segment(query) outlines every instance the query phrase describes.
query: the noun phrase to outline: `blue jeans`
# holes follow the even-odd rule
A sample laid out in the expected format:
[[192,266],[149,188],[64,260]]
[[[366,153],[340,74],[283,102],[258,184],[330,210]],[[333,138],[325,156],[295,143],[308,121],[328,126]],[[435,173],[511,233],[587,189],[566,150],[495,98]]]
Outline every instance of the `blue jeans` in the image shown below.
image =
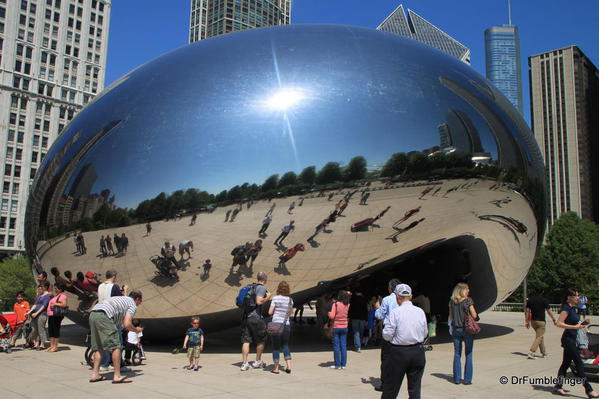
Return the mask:
[[361,345],[363,332],[366,325],[366,320],[356,320],[352,319],[351,322],[351,327],[353,332],[354,348],[358,350],[359,349],[361,349]]
[[333,331],[332,343],[333,347],[335,367],[346,367],[347,359],[347,342],[348,328],[334,328]]
[[279,363],[280,357],[280,352],[282,351],[284,355],[284,360],[291,360],[291,353],[288,345],[290,336],[290,326],[285,325],[282,335],[271,335],[272,339],[273,349],[272,353],[273,359],[273,363]]
[[465,354],[466,360],[465,364],[464,379],[464,383],[471,383],[473,375],[473,357],[472,353],[473,347],[474,336],[465,332],[463,328],[453,328],[452,338],[454,345],[454,355],[453,370],[454,382],[460,382],[461,378],[461,363],[462,341],[465,346]]

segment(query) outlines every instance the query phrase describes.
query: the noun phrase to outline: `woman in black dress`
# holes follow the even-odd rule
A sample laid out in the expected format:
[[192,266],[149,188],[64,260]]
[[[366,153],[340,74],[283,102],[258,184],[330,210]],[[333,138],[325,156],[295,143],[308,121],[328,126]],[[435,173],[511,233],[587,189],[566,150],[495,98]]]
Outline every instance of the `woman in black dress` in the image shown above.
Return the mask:
[[583,380],[586,394],[590,398],[595,398],[599,397],[599,393],[595,392],[587,380],[584,370],[584,366],[576,345],[577,330],[585,328],[588,320],[581,321],[576,311],[578,300],[578,291],[571,288],[566,291],[561,310],[555,326],[565,329],[561,339],[561,345],[564,350],[562,363],[558,371],[558,382],[554,388],[554,393],[564,396],[566,393],[563,388],[563,382],[567,370],[573,362],[575,376]]

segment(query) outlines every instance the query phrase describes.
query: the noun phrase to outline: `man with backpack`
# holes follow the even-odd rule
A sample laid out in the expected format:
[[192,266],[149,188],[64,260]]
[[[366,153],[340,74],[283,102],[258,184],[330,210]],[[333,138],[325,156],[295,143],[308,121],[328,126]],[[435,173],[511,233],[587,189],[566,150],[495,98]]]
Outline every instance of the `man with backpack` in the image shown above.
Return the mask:
[[272,299],[272,294],[266,290],[267,274],[261,271],[257,275],[257,282],[243,288],[240,292],[237,299],[237,305],[244,308],[241,326],[242,360],[241,370],[246,371],[251,367],[248,358],[251,343],[256,343],[256,359],[251,366],[254,368],[261,368],[265,367],[265,363],[261,360],[261,356],[264,349],[267,337],[266,324],[263,318],[262,306]]

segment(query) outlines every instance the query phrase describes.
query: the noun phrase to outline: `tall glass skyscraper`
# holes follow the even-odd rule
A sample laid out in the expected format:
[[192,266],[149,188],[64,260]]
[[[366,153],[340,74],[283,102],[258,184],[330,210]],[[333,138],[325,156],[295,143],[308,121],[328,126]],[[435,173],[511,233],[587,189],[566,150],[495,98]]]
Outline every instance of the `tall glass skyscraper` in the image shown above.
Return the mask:
[[442,51],[457,58],[465,63],[470,64],[470,50],[465,46],[431,23],[408,8],[407,16],[403,8],[403,5],[399,5],[376,29],[404,36],[413,39]]
[[290,24],[291,0],[191,0],[190,30],[189,43],[232,32],[270,26]]
[[509,24],[498,27],[491,27],[485,31],[485,47],[486,69],[486,76],[509,100],[520,113],[523,114],[522,93],[522,84],[520,50],[520,44],[517,26]]

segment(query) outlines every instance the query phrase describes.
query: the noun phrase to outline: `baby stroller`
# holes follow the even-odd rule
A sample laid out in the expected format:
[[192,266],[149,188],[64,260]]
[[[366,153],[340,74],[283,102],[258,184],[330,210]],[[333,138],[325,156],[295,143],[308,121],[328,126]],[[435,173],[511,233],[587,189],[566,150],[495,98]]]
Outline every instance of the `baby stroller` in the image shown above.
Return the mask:
[[158,276],[164,276],[164,277],[177,279],[179,278],[176,269],[172,267],[172,263],[167,259],[157,255],[152,256],[148,259],[154,264],[157,269],[156,274]]
[[23,328],[25,323],[22,321],[17,323],[17,315],[13,313],[14,314],[8,314],[0,315],[0,323],[4,331],[0,333],[0,349],[5,351],[7,353],[11,353],[11,349],[10,342],[14,335],[22,328]]
[[579,330],[579,335],[577,338],[577,343],[584,365],[584,369],[588,378],[595,381],[599,381],[599,333],[592,333],[591,330],[599,327],[599,325],[588,325],[588,328]]

